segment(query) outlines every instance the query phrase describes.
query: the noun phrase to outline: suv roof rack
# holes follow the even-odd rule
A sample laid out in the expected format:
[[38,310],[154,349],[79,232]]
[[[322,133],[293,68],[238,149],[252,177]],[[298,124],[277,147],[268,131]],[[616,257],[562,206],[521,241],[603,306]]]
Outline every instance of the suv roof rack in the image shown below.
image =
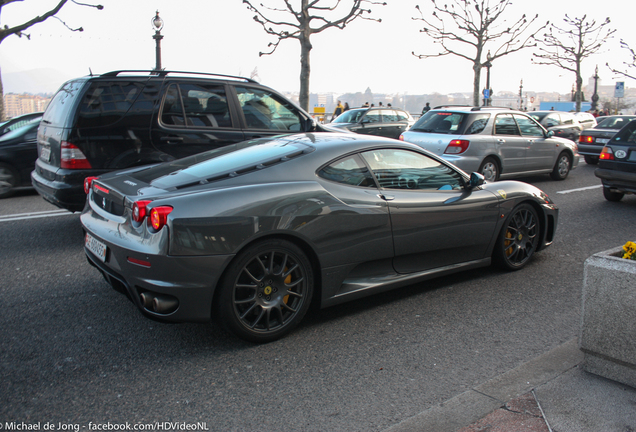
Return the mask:
[[475,107],[470,105],[460,104],[456,105],[442,105],[434,107],[433,109],[454,108],[466,108],[471,110],[472,111],[491,110],[489,109],[496,110],[514,110],[513,108],[507,107],[484,106],[479,106]]
[[241,80],[252,83],[258,83],[258,82],[250,78],[238,76],[219,74],[198,72],[178,71],[170,71],[162,70],[158,71],[154,70],[118,70],[105,73],[100,75],[102,77],[114,77],[125,73],[148,74],[151,76],[155,76],[164,77],[170,74],[213,76],[216,77],[227,78],[237,80]]

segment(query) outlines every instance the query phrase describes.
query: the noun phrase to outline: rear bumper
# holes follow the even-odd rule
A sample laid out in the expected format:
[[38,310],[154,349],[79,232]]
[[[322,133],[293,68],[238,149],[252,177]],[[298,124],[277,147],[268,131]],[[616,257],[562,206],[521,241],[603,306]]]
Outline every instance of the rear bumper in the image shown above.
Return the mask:
[[[130,299],[144,315],[150,318],[166,322],[203,322],[211,320],[212,302],[216,286],[223,271],[234,255],[198,256],[171,256],[142,254],[118,246],[90,233],[94,237],[107,246],[106,258],[103,262],[85,247],[85,252],[90,264],[99,270],[114,288],[125,291]],[[149,295],[178,300],[176,310],[162,313],[155,312],[149,305],[143,303],[142,293]],[[150,268],[129,261],[129,257],[150,263]]]
[[615,189],[627,193],[636,193],[636,172],[629,172],[597,168],[595,171],[595,176],[601,179],[604,187]]
[[604,144],[585,144],[579,143],[578,146],[578,151],[580,155],[587,156],[599,156],[604,146]]

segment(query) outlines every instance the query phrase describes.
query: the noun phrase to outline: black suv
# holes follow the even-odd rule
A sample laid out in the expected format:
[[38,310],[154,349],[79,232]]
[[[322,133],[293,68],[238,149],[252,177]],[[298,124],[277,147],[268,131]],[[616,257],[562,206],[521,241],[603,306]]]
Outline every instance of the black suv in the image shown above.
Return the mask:
[[633,120],[625,126],[615,135],[611,139],[605,146],[600,154],[598,167],[595,171],[595,175],[602,180],[604,197],[610,201],[620,201],[625,194],[632,194],[636,193],[636,120]]
[[202,73],[159,71],[115,71],[97,76],[89,76],[68,81],[57,92],[44,114],[38,133],[38,159],[31,175],[33,186],[43,198],[59,207],[74,211],[82,211],[86,199],[83,188],[84,178],[119,169],[163,162],[249,139],[296,132],[324,131],[311,116],[279,93],[248,78]]

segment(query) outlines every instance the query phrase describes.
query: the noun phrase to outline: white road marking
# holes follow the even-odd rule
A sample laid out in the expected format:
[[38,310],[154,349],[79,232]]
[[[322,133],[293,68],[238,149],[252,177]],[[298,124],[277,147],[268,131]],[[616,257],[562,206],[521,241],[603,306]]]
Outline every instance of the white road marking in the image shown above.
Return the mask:
[[53,210],[51,211],[46,211],[26,213],[15,214],[5,215],[0,216],[0,222],[4,222],[11,221],[32,219],[39,218],[52,217],[68,215],[71,215],[75,214],[66,210]]
[[601,185],[597,185],[588,187],[581,188],[568,190],[562,191],[558,191],[555,193],[560,194],[565,194],[582,191],[588,190],[601,188],[603,186]]

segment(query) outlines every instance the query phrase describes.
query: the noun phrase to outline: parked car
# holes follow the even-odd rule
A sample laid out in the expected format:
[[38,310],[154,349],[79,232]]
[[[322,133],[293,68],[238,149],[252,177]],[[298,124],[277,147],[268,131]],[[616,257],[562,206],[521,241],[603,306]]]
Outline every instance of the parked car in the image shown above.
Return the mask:
[[17,116],[0,123],[0,136],[1,136],[11,131],[19,128],[30,123],[33,120],[37,119],[41,119],[43,112],[34,112]]
[[155,72],[116,71],[96,76],[90,76],[72,80],[64,84],[51,101],[44,115],[38,135],[38,147],[39,157],[32,175],[33,185],[43,198],[59,207],[79,212],[85,204],[83,182],[85,177],[99,175],[114,170],[172,160],[253,138],[306,131],[322,131],[309,114],[277,92],[250,79],[210,74],[161,71]]
[[377,108],[359,108],[346,111],[326,126],[326,129],[337,131],[347,130],[355,133],[380,136],[397,139],[399,135],[413,125],[415,121],[408,112],[400,109],[392,108]]
[[509,271],[523,268],[534,254],[553,243],[559,211],[544,192],[526,183],[510,181],[487,185],[480,174],[468,174],[414,145],[391,139],[351,134],[308,133],[251,140],[163,164],[109,173],[86,181],[87,203],[80,220],[86,233],[85,250],[89,260],[117,290],[124,291],[144,315],[166,321],[206,321],[214,318],[240,338],[263,343],[282,337],[298,324],[312,302],[325,307],[442,275],[496,263]]
[[581,126],[585,129],[593,128],[597,125],[597,121],[596,117],[592,114],[588,112],[576,112],[574,114],[577,120]]
[[527,113],[549,131],[552,131],[556,137],[568,139],[577,143],[581,132],[584,128],[579,122],[574,114],[574,113],[554,111],[534,111]]
[[441,106],[429,111],[416,122],[411,129],[401,134],[401,140],[416,144],[454,164],[467,172],[479,172],[489,181],[526,175],[548,173],[556,180],[564,180],[570,171],[578,166],[579,157],[576,143],[569,140],[555,137],[529,116],[522,112],[504,108]]
[[610,139],[610,140],[604,147],[599,157],[598,167],[595,171],[595,175],[602,180],[604,197],[609,201],[620,201],[625,194],[632,194],[636,193],[636,120],[632,120]]
[[14,194],[17,189],[31,187],[30,174],[33,169],[37,156],[37,140],[36,142],[37,131],[40,119],[36,117],[20,127],[14,129],[0,137],[0,198],[7,198]]
[[631,121],[636,119],[636,115],[612,115],[614,116],[599,117],[597,126],[593,128],[583,130],[579,138],[579,153],[584,156],[585,162],[589,164],[597,164],[602,149],[618,131]]

